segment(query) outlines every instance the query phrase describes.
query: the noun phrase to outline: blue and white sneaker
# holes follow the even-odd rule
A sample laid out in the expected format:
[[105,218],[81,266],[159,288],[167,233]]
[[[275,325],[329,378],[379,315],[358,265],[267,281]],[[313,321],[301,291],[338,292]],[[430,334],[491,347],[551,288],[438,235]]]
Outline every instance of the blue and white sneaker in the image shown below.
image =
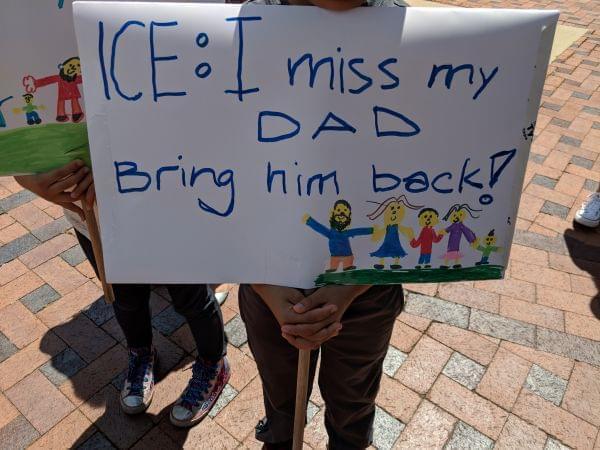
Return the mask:
[[126,379],[120,395],[120,403],[123,410],[126,414],[138,414],[143,412],[149,407],[152,400],[154,389],[154,366],[156,357],[154,347],[149,348],[129,348],[129,367]]
[[170,419],[171,423],[175,426],[185,428],[193,426],[203,420],[210,411],[218,399],[230,378],[230,368],[226,357],[224,357],[216,363],[209,362],[199,358],[192,366],[192,377],[183,393],[171,410]]

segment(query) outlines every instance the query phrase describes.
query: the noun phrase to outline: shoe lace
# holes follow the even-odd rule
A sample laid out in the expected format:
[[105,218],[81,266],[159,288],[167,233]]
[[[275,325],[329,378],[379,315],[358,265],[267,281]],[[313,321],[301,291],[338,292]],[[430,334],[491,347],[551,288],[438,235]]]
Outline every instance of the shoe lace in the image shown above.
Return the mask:
[[127,377],[127,380],[130,385],[129,395],[136,396],[143,396],[144,390],[144,383],[148,381],[147,375],[149,366],[152,359],[152,355],[141,355],[130,350],[129,357],[129,365]]
[[192,377],[182,398],[182,406],[191,409],[197,407],[203,399],[204,395],[208,393],[212,383],[216,376],[218,371],[218,364],[206,362],[207,361],[197,360],[192,367]]
[[590,195],[582,205],[582,210],[583,214],[587,215],[591,215],[595,216],[599,214],[600,210],[600,193],[595,193]]

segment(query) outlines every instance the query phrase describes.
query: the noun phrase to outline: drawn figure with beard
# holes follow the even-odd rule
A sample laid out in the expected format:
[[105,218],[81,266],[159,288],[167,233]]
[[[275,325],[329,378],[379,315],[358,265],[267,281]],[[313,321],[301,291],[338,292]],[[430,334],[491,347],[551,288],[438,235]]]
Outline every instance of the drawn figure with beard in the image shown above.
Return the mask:
[[448,234],[447,252],[442,256],[445,264],[439,267],[445,269],[449,268],[449,261],[453,259],[454,263],[453,268],[461,268],[460,260],[465,256],[460,251],[460,245],[463,235],[473,248],[477,248],[478,241],[474,232],[463,223],[467,213],[473,218],[478,218],[479,216],[473,213],[482,211],[470,207],[468,204],[453,204],[443,219],[452,223],[445,230]]
[[393,258],[394,262],[389,266],[393,270],[401,269],[402,267],[399,263],[400,259],[407,255],[400,242],[400,234],[405,235],[410,241],[415,237],[412,228],[401,225],[406,211],[405,207],[415,210],[423,206],[412,205],[404,195],[398,197],[390,197],[381,203],[375,202],[370,202],[378,205],[377,209],[367,217],[375,221],[379,216],[384,215],[384,229],[376,228],[373,236],[373,240],[378,241],[384,236],[383,242],[377,251],[370,253],[370,256],[380,258],[380,262],[374,265],[374,269],[381,270],[385,267],[385,258]]
[[330,263],[330,268],[325,272],[335,272],[341,264],[344,271],[356,269],[354,265],[354,258],[350,244],[350,238],[365,235],[371,235],[375,229],[371,227],[348,229],[351,223],[351,206],[346,200],[339,200],[335,202],[331,211],[329,221],[330,229],[315,220],[310,215],[305,214],[303,218],[304,223],[318,233],[329,239]]
[[65,122],[69,120],[65,107],[65,102],[70,101],[71,105],[71,118],[74,123],[80,122],[84,116],[79,100],[81,96],[78,86],[82,83],[80,61],[79,57],[71,57],[58,66],[59,70],[59,74],[53,75],[38,79],[28,75],[23,78],[23,83],[28,93],[34,93],[38,88],[53,84],[58,84],[58,90],[56,122]]

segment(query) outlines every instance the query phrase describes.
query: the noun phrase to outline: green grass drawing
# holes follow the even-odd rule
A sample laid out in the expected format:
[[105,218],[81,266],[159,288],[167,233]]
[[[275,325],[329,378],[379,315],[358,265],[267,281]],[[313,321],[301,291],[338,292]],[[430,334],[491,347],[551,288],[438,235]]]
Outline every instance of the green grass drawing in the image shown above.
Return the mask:
[[0,176],[36,173],[44,172],[61,166],[75,159],[82,159],[91,168],[86,123],[69,123],[61,124],[53,123],[43,125],[24,127],[0,132]]
[[315,282],[317,286],[336,284],[342,285],[347,284],[371,284],[382,285],[406,283],[433,282],[447,282],[473,280],[499,279],[503,278],[504,267],[499,265],[481,265],[483,266],[468,267],[453,269],[442,269],[438,268],[424,269],[376,270],[377,269],[361,269],[344,272],[338,272],[324,273],[318,276]]

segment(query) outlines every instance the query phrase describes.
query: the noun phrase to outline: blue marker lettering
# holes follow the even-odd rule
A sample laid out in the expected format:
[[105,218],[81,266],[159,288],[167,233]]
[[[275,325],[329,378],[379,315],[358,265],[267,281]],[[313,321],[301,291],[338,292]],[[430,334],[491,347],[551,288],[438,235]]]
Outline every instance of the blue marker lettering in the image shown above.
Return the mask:
[[[357,130],[343,119],[331,112],[330,111],[326,117],[318,128],[313,135],[312,138],[314,140],[319,136],[322,131],[339,131],[350,132],[353,134],[355,134]],[[333,119],[338,125],[329,125],[328,122]]]
[[[286,139],[290,139],[295,136],[299,133],[301,127],[300,122],[285,113],[273,111],[260,111],[258,118],[258,142],[276,142],[281,141]],[[264,137],[263,128],[263,117],[276,117],[281,118],[285,120],[289,123],[295,126],[296,128],[286,133],[277,135]]]
[[392,83],[386,84],[381,85],[381,89],[386,90],[394,89],[398,87],[400,83],[399,82],[399,78],[393,73],[387,69],[388,65],[397,63],[399,59],[395,58],[388,58],[380,63],[378,66],[381,72],[382,72],[392,80]]
[[152,21],[150,25],[150,40],[151,62],[152,76],[153,96],[154,102],[157,102],[159,97],[176,96],[184,96],[188,94],[184,91],[168,92],[159,92],[157,85],[157,76],[156,63],[162,61],[173,61],[178,59],[178,55],[156,56],[155,45],[155,28],[162,27],[176,27],[179,23],[175,21],[167,22],[156,22]]
[[306,61],[308,62],[309,74],[309,85],[312,89],[315,84],[320,67],[328,63],[329,66],[329,87],[332,91],[334,88],[334,62],[332,57],[327,57],[319,59],[315,65],[312,53],[307,53],[303,55],[296,61],[292,64],[291,58],[288,58],[287,64],[288,72],[288,79],[290,86],[294,86],[295,83],[296,73],[299,67]]
[[230,197],[228,205],[224,211],[220,211],[206,203],[202,199],[198,198],[198,206],[204,211],[222,217],[226,217],[230,216],[234,209],[235,203],[235,196],[234,173],[232,170],[228,169],[220,173],[217,178],[215,171],[211,169],[202,169],[202,172],[211,172],[213,179],[213,181],[217,187],[230,186]]
[[268,192],[272,194],[272,187],[275,176],[277,175],[281,176],[282,190],[284,194],[287,194],[286,177],[286,170],[272,170],[272,166],[269,160],[267,168],[267,184]]
[[[399,187],[401,183],[401,178],[389,173],[377,173],[375,165],[372,165],[372,185],[374,193],[380,192],[384,192],[388,191],[393,190]],[[392,182],[386,186],[379,186],[379,180],[389,180]]]
[[[147,190],[151,183],[151,176],[146,172],[138,171],[137,163],[130,161],[122,161],[120,162],[114,161],[114,163],[118,192],[122,194],[134,192],[143,192]],[[145,179],[145,184],[142,186],[123,188],[121,180],[122,177],[140,177]],[[122,166],[127,167],[126,171],[121,169]]]
[[337,179],[337,171],[333,171],[326,175],[318,174],[309,177],[307,184],[307,195],[309,196],[311,195],[312,187],[313,183],[318,182],[319,192],[320,195],[323,195],[325,182],[330,179],[332,179],[335,189],[336,195],[340,195],[340,191]]
[[[134,20],[130,20],[125,23],[114,36],[112,44],[111,63],[110,72],[111,76],[115,89],[120,96],[124,99],[130,101],[135,101],[142,97],[142,92],[129,96],[122,92],[121,90],[115,74],[115,65],[117,45],[119,40],[121,36],[130,26],[135,25],[139,26],[143,28],[145,27],[144,23]],[[103,61],[102,57],[101,64]]]
[[359,94],[363,92],[372,86],[373,82],[372,78],[368,77],[358,70],[355,66],[358,64],[364,64],[364,58],[353,58],[348,63],[348,67],[354,74],[365,82],[363,85],[356,89],[349,89],[350,94]]
[[435,191],[442,194],[449,194],[453,192],[453,188],[441,188],[437,186],[438,181],[442,178],[447,178],[448,180],[452,180],[452,174],[449,172],[445,172],[438,175],[432,180],[431,185],[434,190]]
[[482,68],[479,69],[480,74],[482,78],[482,83],[481,87],[477,90],[473,97],[473,100],[476,100],[478,97],[485,89],[497,73],[499,69],[497,65],[493,70],[487,78]]
[[[516,155],[517,149],[513,147],[513,149],[505,151],[501,151],[490,156],[491,163],[490,180],[489,185],[492,189],[499,180],[500,176],[504,170]],[[495,168],[496,160],[500,158],[504,158],[500,165],[497,169]]]
[[433,84],[434,84],[439,73],[445,70],[446,71],[445,82],[446,89],[450,89],[454,78],[457,72],[465,70],[469,71],[469,84],[473,84],[474,71],[474,67],[470,64],[466,64],[460,65],[456,67],[450,64],[446,64],[439,66],[434,64],[433,66],[428,84],[428,88],[432,88]]
[[226,90],[225,93],[230,94],[234,94],[238,96],[238,100],[242,103],[244,94],[249,94],[259,92],[259,88],[243,89],[243,65],[244,43],[243,23],[246,21],[259,21],[263,18],[259,16],[251,16],[249,17],[235,17],[227,18],[226,21],[231,22],[238,22],[238,46],[237,73],[237,89],[233,90]]
[[[374,106],[373,111],[375,118],[375,125],[377,137],[391,136],[408,137],[419,134],[421,130],[419,126],[413,121],[404,115],[400,113],[384,107],[378,106]],[[380,113],[383,113],[401,120],[405,124],[413,129],[409,131],[391,130],[381,130],[379,120]]]
[[459,183],[458,192],[462,194],[463,190],[464,184],[467,184],[478,189],[483,189],[483,184],[479,182],[475,181],[471,181],[471,178],[481,171],[479,168],[467,174],[466,172],[469,161],[470,163],[470,158],[467,158],[464,163],[462,169],[461,174],[461,178]]
[[[428,177],[426,173],[422,171],[418,171],[404,178],[405,188],[406,191],[412,193],[418,193],[426,191],[429,187],[429,182]],[[412,187],[416,185],[417,187]]]
[[99,36],[98,43],[99,61],[102,78],[105,97],[107,100],[111,100],[110,94],[107,76],[105,63],[104,46],[104,23],[101,21],[99,21],[98,26],[99,30],[98,35]]

